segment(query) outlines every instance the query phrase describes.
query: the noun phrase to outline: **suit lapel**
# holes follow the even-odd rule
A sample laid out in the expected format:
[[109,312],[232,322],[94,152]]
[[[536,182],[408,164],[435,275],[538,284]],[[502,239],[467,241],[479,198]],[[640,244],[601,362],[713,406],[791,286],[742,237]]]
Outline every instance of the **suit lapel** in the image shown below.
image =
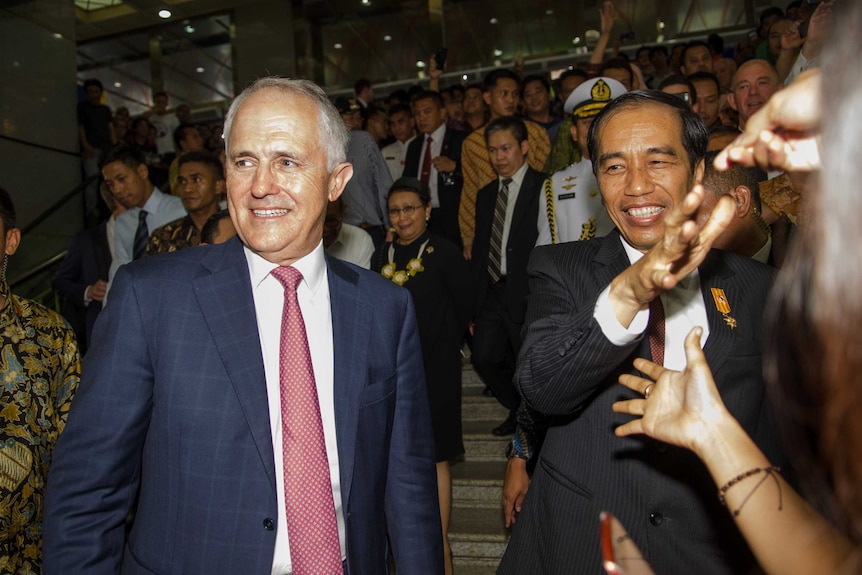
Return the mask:
[[600,241],[601,243],[593,259],[597,285],[602,286],[609,285],[614,278],[625,270],[630,264],[620,239],[618,231],[614,230],[604,237],[588,241]]
[[266,383],[255,309],[247,263],[241,243],[237,238],[225,245],[224,249],[210,248],[207,255],[201,260],[202,269],[193,281],[194,288],[201,310],[221,359],[231,381],[267,474],[274,489],[276,484]]
[[712,292],[713,288],[722,289],[726,297],[731,311],[727,316],[734,316],[734,310],[740,306],[737,299],[740,292],[739,287],[734,279],[734,273],[726,264],[719,251],[712,250],[699,268],[700,283],[708,320],[710,331],[704,350],[704,354],[713,373],[718,372],[723,365],[734,338],[734,330],[726,323],[724,315],[719,310]]
[[98,278],[103,280],[107,280],[111,261],[111,255],[107,240],[107,225],[103,223],[92,231],[90,238],[92,244]]
[[[533,197],[539,192],[534,180],[538,177],[532,168],[528,167],[519,190],[509,231],[508,240],[511,240],[524,219],[530,215],[530,204],[537,198]],[[535,219],[538,214],[533,214],[534,217],[531,225],[536,225]]]
[[332,314],[334,361],[334,382],[335,416],[340,472],[342,500],[346,509],[352,483],[357,436],[360,396],[366,382],[368,349],[371,337],[372,309],[361,301],[358,274],[336,259],[327,257],[328,276]]

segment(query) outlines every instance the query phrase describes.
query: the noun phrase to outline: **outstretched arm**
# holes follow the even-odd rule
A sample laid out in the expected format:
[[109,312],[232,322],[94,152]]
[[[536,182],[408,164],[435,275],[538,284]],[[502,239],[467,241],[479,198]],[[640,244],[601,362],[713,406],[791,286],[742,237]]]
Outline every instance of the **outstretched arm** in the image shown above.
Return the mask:
[[771,466],[769,461],[724,406],[700,346],[701,328],[694,328],[685,340],[687,366],[683,372],[670,371],[645,359],[636,359],[633,366],[647,377],[624,374],[619,383],[647,397],[615,403],[613,408],[615,412],[633,415],[637,418],[617,428],[617,436],[644,434],[664,442],[690,449],[704,462],[719,488],[730,485],[723,494],[727,508],[766,573],[786,575],[848,572],[851,565],[857,570],[862,563],[862,554],[841,534],[800,497]]

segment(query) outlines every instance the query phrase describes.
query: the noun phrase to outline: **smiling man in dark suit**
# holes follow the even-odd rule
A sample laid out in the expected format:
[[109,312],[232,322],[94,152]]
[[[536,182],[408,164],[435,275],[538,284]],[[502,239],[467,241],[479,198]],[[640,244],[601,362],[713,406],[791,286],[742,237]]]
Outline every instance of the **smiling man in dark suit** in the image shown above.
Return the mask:
[[617,229],[603,238],[536,248],[530,262],[530,295],[516,382],[528,406],[553,417],[532,482],[498,573],[521,574],[600,573],[599,514],[603,509],[617,515],[656,573],[699,573],[722,574],[750,572],[755,564],[726,510],[721,509],[708,471],[691,453],[655,441],[615,437],[614,428],[629,419],[612,411],[614,401],[635,396],[616,382],[620,374],[633,372],[632,359],[646,356],[672,370],[685,368],[683,340],[696,325],[703,328],[701,344],[725,402],[746,430],[772,458],[782,459],[768,416],[761,373],[761,309],[772,280],[772,270],[750,259],[709,248],[733,216],[733,201],[722,196],[707,222],[697,220],[697,210],[705,196],[700,186],[709,134],[700,117],[679,99],[656,91],[624,94],[605,107],[590,128],[588,145],[604,204]]
[[403,175],[414,177],[427,184],[430,190],[432,210],[428,228],[448,239],[461,248],[462,242],[458,219],[458,213],[463,182],[461,170],[461,148],[465,134],[451,129],[446,124],[447,113],[441,95],[437,92],[428,90],[420,93],[414,103],[414,119],[421,136],[414,139],[409,145],[405,159]]
[[[175,252],[125,265],[116,276],[109,303],[96,326],[85,378],[53,462],[45,521],[45,573],[122,573],[383,574],[388,571],[389,539],[398,572],[442,574],[442,546],[433,444],[417,330],[409,294],[378,275],[325,257],[321,240],[327,202],[339,198],[354,169],[345,160],[348,132],[321,88],[304,80],[263,78],[236,97],[225,120],[228,204],[238,237],[223,244]],[[137,499],[136,515],[128,539],[124,540],[124,522]]]
[[511,435],[515,429],[515,412],[521,400],[512,380],[520,343],[528,290],[526,269],[529,257],[538,237],[537,222],[540,196],[545,174],[533,170],[526,161],[529,148],[528,131],[524,122],[512,116],[504,116],[491,121],[484,130],[490,162],[499,177],[479,191],[476,200],[476,221],[472,265],[477,300],[472,353],[472,362],[477,372],[499,401],[510,410],[510,416],[492,432],[499,436]]

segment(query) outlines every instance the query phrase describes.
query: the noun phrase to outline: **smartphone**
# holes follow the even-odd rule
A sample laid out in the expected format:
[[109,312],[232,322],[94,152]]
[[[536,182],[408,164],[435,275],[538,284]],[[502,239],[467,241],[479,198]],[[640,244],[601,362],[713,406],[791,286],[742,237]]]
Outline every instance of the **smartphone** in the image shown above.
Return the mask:
[[434,54],[436,65],[438,70],[444,70],[448,52],[447,47],[441,47],[436,50]]

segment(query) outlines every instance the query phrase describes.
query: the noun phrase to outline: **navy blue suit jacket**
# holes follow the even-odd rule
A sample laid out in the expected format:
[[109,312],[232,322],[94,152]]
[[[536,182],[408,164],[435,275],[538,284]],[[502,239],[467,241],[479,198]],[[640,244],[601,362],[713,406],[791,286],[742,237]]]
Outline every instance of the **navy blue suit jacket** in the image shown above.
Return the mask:
[[[79,390],[55,452],[47,489],[44,529],[44,573],[116,573],[122,560],[122,573],[235,573],[268,575],[271,570],[277,523],[276,481],[263,361],[247,264],[241,243],[235,239],[226,244],[185,250],[135,262],[122,268],[115,278],[109,302],[98,321]],[[409,293],[377,275],[328,258],[334,346],[335,413],[349,574],[387,573],[387,525],[399,573],[442,573],[442,544],[430,417],[414,313]],[[124,521],[139,495],[136,517],[124,549]]]

